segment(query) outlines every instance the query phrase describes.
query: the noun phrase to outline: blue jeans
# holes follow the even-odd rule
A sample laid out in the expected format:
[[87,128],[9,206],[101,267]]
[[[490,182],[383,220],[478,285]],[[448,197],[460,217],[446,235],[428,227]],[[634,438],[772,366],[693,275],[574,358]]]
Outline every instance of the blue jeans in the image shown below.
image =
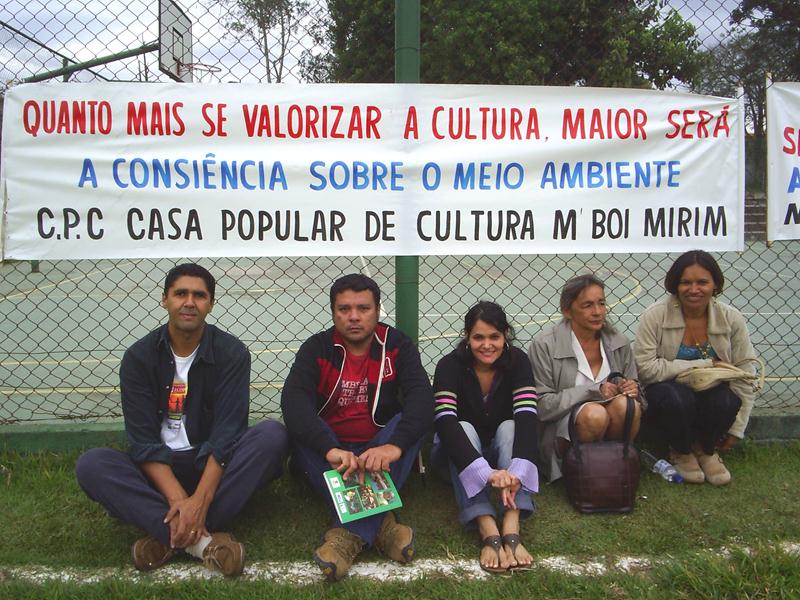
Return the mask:
[[[342,527],[359,536],[369,547],[373,545],[385,515],[383,513],[344,524],[340,523],[337,511],[323,476],[324,472],[333,468],[317,451],[294,441],[292,451],[294,463],[293,468],[298,469],[316,492],[324,498],[330,509],[335,526]],[[423,439],[420,439],[416,444],[404,451],[399,459],[391,464],[389,472],[398,492],[405,482],[416,460]],[[402,415],[398,413],[367,443],[357,444],[338,442],[338,447],[358,455],[370,448],[388,443]],[[331,435],[336,438],[332,430]]]
[[[491,502],[488,486],[472,498],[468,497],[459,478],[459,473],[453,463],[448,459],[446,450],[436,435],[432,451],[432,462],[436,467],[452,484],[459,511],[459,521],[464,526],[470,526],[476,517],[488,515],[496,518],[496,512]],[[461,426],[473,446],[487,461],[493,468],[506,469],[511,464],[515,429],[514,420],[506,420],[501,423],[488,447],[484,450],[477,432],[470,422],[460,421]],[[527,518],[535,509],[531,493],[521,488],[516,494],[515,501],[521,518]]]

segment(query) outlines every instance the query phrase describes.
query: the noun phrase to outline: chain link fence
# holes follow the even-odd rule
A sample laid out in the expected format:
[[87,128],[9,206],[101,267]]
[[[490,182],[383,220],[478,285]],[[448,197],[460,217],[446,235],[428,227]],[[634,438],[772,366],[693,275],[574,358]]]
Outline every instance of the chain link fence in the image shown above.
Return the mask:
[[[734,95],[719,76],[729,68],[720,49],[733,47],[754,30],[746,19],[737,25],[737,0],[672,0],[668,2],[562,2],[532,15],[533,2],[474,3],[483,7],[477,13],[461,3],[422,2],[422,77],[425,82],[636,85]],[[98,421],[120,419],[118,367],[125,348],[165,320],[160,301],[164,274],[177,260],[15,262],[0,264],[0,424],[75,420]],[[393,81],[393,2],[384,0],[177,0],[193,22],[193,61],[219,70],[196,70],[195,80],[212,82],[355,81]],[[676,255],[623,253],[614,255],[424,257],[420,259],[420,348],[428,373],[457,340],[465,310],[479,299],[495,299],[508,310],[521,348],[558,316],[558,296],[562,282],[577,273],[593,271],[606,281],[613,323],[632,339],[640,312],[663,294],[662,279]],[[383,293],[383,319],[394,324],[394,259],[385,257],[200,259],[218,278],[217,302],[209,320],[241,338],[252,351],[251,417],[279,414],[280,389],[301,341],[329,325],[328,287],[343,272],[362,271],[377,279]],[[756,350],[769,366],[767,383],[756,406],[780,414],[797,411],[800,386],[800,288],[797,259],[800,242],[764,243],[763,123],[758,110],[761,90],[744,89],[748,106],[748,245],[745,252],[716,254],[728,281],[722,299],[735,305],[746,315]],[[154,42],[158,35],[158,3],[147,0],[7,0],[0,9],[0,91],[40,73],[118,53]],[[169,81],[158,69],[157,54],[148,53],[78,71],[65,77],[71,81]],[[587,23],[614,23],[591,11],[623,13],[633,32],[624,39],[601,26],[587,31]],[[535,54],[551,32],[550,43],[563,45],[563,51]],[[494,68],[499,56],[509,68],[502,72]]]

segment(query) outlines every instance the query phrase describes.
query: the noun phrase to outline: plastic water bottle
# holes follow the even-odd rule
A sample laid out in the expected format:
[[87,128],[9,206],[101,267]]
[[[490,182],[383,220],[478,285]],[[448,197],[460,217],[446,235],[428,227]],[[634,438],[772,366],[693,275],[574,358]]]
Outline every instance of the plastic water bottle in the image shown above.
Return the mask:
[[683,478],[676,470],[673,465],[664,459],[658,459],[649,452],[645,450],[641,450],[640,456],[645,465],[654,473],[658,474],[667,481],[673,483],[683,483]]

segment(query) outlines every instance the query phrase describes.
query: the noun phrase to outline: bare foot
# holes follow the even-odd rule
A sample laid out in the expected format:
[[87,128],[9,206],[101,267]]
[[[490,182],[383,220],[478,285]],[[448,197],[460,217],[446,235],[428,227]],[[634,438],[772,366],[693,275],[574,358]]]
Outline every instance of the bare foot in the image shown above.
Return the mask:
[[488,570],[499,570],[506,571],[511,565],[508,559],[508,556],[500,540],[499,536],[492,538],[486,538],[496,540],[496,544],[482,545],[480,552],[480,556],[479,561],[482,568]]
[[512,537],[507,534],[503,538],[505,552],[508,557],[512,567],[531,567],[533,560],[533,558],[524,546],[519,540],[518,536]]
[[507,510],[504,515],[502,526],[503,533],[502,540],[505,552],[512,568],[521,569],[527,569],[531,567],[533,559],[527,549],[522,545],[519,534],[520,530],[520,510]]

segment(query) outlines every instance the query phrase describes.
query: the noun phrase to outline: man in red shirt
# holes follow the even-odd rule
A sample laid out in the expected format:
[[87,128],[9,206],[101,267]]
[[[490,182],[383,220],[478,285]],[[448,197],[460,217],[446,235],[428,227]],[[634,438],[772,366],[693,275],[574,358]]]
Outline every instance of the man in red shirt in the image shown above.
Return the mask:
[[374,545],[384,554],[401,563],[408,563],[414,555],[414,533],[412,528],[398,523],[392,513],[379,514],[339,526],[337,513],[328,493],[323,474],[327,469],[337,469],[344,478],[356,473],[389,471],[398,489],[403,485],[412,467],[423,438],[433,420],[432,389],[413,342],[401,332],[379,322],[380,290],[373,280],[361,274],[349,274],[335,281],[329,293],[334,327],[310,337],[301,347],[283,389],[281,404],[285,423],[292,441],[294,466],[330,504],[336,526],[326,531],[324,543],[314,552],[314,558],[330,582],[345,576],[356,557],[363,549]]

